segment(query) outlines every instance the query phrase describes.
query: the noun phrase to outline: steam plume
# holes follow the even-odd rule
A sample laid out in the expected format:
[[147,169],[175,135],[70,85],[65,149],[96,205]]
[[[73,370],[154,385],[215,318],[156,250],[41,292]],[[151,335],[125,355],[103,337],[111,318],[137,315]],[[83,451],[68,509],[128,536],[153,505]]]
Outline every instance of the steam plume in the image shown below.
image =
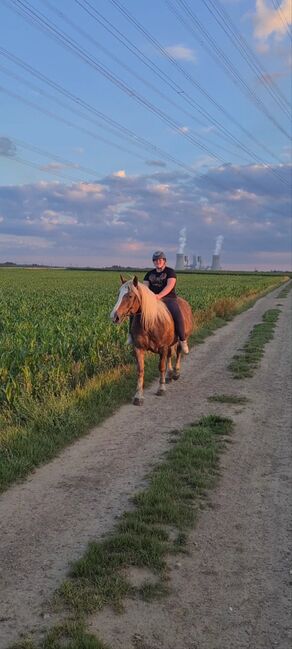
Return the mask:
[[178,252],[179,254],[183,254],[186,242],[186,228],[184,227],[180,230],[179,235],[179,245]]
[[217,255],[219,255],[221,251],[223,241],[224,237],[221,235],[219,235],[216,239],[214,254]]

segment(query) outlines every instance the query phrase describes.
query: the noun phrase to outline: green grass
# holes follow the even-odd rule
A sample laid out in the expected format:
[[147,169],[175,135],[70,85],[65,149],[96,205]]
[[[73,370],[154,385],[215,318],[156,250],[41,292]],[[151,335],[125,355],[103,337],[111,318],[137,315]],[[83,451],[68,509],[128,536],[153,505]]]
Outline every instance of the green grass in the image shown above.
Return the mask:
[[292,288],[292,283],[290,280],[286,286],[284,286],[284,287],[278,295],[277,297],[280,298],[286,298]]
[[247,398],[243,396],[241,397],[237,395],[231,394],[228,395],[224,394],[216,394],[209,397],[208,396],[208,401],[211,402],[217,402],[231,404],[245,404],[249,401],[248,400]]
[[250,334],[240,354],[235,354],[228,368],[232,373],[234,379],[240,379],[252,376],[260,361],[264,353],[265,346],[273,337],[273,335],[280,312],[280,309],[272,309],[263,314],[262,323],[255,325]]
[[[97,377],[88,382],[86,386],[77,390],[70,395],[66,394],[59,398],[53,396],[44,404],[37,404],[32,400],[19,405],[19,426],[10,426],[7,432],[3,431],[1,435],[0,460],[0,492],[4,490],[13,482],[25,477],[38,466],[52,459],[66,446],[76,439],[87,433],[90,428],[99,424],[113,413],[118,407],[131,399],[135,391],[137,379],[135,367],[128,365],[101,377]],[[147,366],[145,370],[145,383],[147,387],[157,374],[157,360],[153,357],[148,359]]]
[[[55,627],[48,633],[46,637],[41,643],[41,649],[113,649],[99,640],[96,636],[87,632],[83,621],[78,620],[78,622],[68,621]],[[9,649],[36,649],[36,645],[34,641],[28,638],[9,646]]]
[[[125,569],[131,567],[148,568],[160,577],[155,587],[149,587],[149,591],[160,594],[165,591],[166,558],[169,553],[181,551],[185,544],[185,530],[194,525],[202,495],[217,479],[219,455],[224,445],[223,436],[230,434],[232,427],[231,420],[215,416],[209,416],[184,431],[166,456],[164,461],[150,474],[148,487],[133,498],[135,509],[124,514],[112,534],[102,541],[91,543],[84,557],[73,565],[68,579],[58,591],[57,602],[80,616],[100,609],[109,604],[120,611],[124,597],[137,595],[137,591],[126,578]],[[176,539],[170,538],[168,529],[177,530]]]

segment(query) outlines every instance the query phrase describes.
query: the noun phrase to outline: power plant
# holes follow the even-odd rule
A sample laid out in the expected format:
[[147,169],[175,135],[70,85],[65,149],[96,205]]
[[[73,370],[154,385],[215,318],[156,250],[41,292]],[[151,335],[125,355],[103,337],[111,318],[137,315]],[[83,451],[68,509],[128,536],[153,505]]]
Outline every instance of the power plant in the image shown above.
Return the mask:
[[175,268],[178,270],[184,270],[185,268],[189,268],[189,257],[181,253],[177,253],[176,258],[176,264]]
[[186,228],[184,228],[180,231],[179,246],[179,250],[176,256],[176,263],[175,267],[177,271],[186,270],[205,270],[220,271],[221,267],[220,254],[223,241],[223,236],[219,235],[216,240],[215,248],[214,252],[212,256],[212,260],[211,265],[205,266],[201,256],[192,255],[192,262],[190,262],[189,256],[184,254],[184,249],[186,241]]
[[212,258],[212,262],[211,269],[214,270],[220,270],[220,255],[218,254],[213,254]]

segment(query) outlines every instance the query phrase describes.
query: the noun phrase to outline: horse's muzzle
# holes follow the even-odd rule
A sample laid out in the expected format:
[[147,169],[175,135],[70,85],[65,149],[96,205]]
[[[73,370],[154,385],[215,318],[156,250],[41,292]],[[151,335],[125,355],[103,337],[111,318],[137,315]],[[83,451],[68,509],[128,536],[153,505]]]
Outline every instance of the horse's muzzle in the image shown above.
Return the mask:
[[121,324],[122,320],[116,311],[110,314],[110,317],[111,319],[114,324]]

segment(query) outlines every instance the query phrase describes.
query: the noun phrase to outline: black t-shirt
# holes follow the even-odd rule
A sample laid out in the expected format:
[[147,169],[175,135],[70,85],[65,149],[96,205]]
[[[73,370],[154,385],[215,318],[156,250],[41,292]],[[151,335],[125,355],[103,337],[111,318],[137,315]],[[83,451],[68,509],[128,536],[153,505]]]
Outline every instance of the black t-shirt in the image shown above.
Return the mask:
[[[175,271],[171,268],[166,266],[163,271],[159,272],[155,268],[147,272],[143,280],[149,282],[149,289],[156,294],[159,294],[166,286],[169,278],[175,278],[176,280],[176,275]],[[177,297],[174,289],[165,297]]]

